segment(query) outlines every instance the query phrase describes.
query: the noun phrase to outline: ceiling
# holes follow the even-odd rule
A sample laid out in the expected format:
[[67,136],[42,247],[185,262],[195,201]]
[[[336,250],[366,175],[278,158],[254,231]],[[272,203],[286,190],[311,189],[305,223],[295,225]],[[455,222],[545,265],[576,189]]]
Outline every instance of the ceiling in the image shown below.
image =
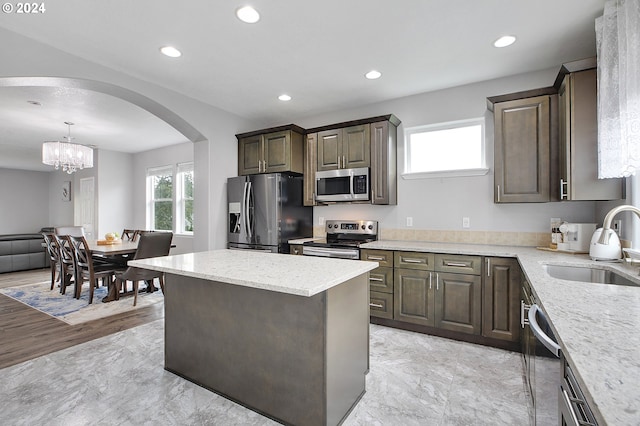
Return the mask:
[[[265,125],[286,124],[300,118],[410,95],[552,67],[595,54],[594,19],[601,14],[606,0],[540,0],[534,1],[492,0],[407,0],[397,3],[366,0],[280,1],[254,0],[251,4],[261,13],[261,21],[252,25],[238,21],[233,12],[245,2],[197,0],[182,3],[152,0],[118,0],[106,1],[69,0],[45,4],[46,13],[30,15],[0,14],[0,27],[121,72],[154,83]],[[68,132],[64,120],[77,122],[71,131],[77,142],[123,152],[136,152],[185,141],[185,137],[142,109],[105,94],[77,89],[65,90],[40,87],[0,87],[0,167],[9,167],[2,161],[8,152],[33,162],[33,152],[43,140],[58,139]],[[505,33],[518,37],[516,44],[499,50],[491,44]],[[183,52],[182,58],[170,59],[158,53],[162,45],[173,45]],[[373,68],[383,73],[379,80],[366,80],[363,75]],[[286,92],[293,100],[284,103],[276,98]],[[28,105],[27,100],[38,100],[42,106]],[[23,165],[11,168],[37,168],[41,165]]]

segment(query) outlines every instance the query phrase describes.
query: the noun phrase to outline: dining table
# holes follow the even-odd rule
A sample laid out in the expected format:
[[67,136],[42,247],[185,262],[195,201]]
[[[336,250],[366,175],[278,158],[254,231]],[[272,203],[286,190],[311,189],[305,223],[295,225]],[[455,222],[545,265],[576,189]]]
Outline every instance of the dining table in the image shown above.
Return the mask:
[[126,241],[121,241],[116,243],[108,244],[98,244],[98,240],[86,240],[93,255],[103,257],[107,257],[127,255],[134,255],[137,249],[138,242]]

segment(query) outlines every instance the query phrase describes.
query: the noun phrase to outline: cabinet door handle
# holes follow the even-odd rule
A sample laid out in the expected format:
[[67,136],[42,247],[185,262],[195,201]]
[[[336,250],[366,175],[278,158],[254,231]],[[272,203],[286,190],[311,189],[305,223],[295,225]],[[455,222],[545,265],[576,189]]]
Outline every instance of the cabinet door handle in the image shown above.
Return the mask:
[[487,257],[486,262],[487,276],[490,277],[491,275],[491,270],[490,259],[488,258]]
[[439,291],[439,275],[440,274],[436,273],[436,291]]
[[343,154],[342,158],[342,162],[343,168],[346,168],[346,158]]
[[431,291],[432,287],[432,274],[433,273],[429,272],[429,288]]
[[[568,186],[569,182],[567,180],[565,183],[564,179],[560,179],[560,200],[568,200]],[[565,193],[564,187],[565,188],[567,189]]]
[[446,262],[446,266],[455,267],[465,267],[470,266],[464,263],[454,262]]
[[403,259],[402,261],[406,263],[412,263],[416,264],[421,263],[425,263],[422,260],[418,259],[412,259],[408,258],[410,259]]
[[497,185],[497,202],[500,202],[500,185]]
[[381,282],[384,280],[381,278],[377,278],[371,277],[370,276],[369,281]]
[[369,306],[372,307],[379,308],[383,309],[384,308],[382,304],[370,303]]
[[367,256],[367,260],[370,260],[381,261],[385,260],[384,257],[380,256]]
[[266,172],[266,160],[263,160],[263,172]]

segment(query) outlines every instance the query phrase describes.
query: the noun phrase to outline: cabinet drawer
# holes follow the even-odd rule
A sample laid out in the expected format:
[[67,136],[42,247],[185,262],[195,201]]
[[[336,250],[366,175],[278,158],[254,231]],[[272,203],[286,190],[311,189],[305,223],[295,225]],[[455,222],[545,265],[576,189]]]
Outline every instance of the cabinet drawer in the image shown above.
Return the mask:
[[394,266],[397,268],[415,269],[426,270],[434,270],[434,253],[410,252],[395,251],[394,254]]
[[393,293],[393,268],[385,267],[379,267],[369,272],[369,276],[370,290],[379,292],[388,293]]
[[370,316],[373,316],[382,318],[393,319],[393,294],[370,291]]
[[435,271],[477,275],[481,275],[481,256],[452,255],[448,254],[435,254]]
[[379,262],[380,267],[394,267],[393,258],[393,252],[384,250],[376,250],[362,249],[360,253],[360,259],[366,261],[375,261]]

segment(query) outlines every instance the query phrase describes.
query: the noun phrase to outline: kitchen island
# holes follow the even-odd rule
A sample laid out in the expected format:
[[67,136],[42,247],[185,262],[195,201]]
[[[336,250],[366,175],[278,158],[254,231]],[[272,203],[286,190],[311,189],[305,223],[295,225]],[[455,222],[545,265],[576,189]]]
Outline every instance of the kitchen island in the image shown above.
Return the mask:
[[348,414],[365,392],[365,375],[368,369],[369,317],[368,272],[378,266],[376,262],[370,262],[285,255],[250,251],[218,250],[128,262],[132,266],[165,272],[165,369],[285,424],[306,425],[338,425]]

